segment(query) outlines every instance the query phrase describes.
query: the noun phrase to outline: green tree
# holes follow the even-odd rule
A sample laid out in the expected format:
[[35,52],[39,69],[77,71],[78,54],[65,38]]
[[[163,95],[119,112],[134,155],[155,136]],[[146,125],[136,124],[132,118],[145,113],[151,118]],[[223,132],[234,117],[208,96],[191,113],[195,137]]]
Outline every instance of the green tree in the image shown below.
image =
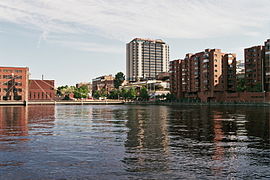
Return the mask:
[[69,96],[72,92],[73,94],[76,88],[73,86],[69,86],[65,85],[67,86],[61,86],[57,88],[57,95],[61,97],[66,100],[69,100]]
[[142,100],[149,100],[149,96],[147,88],[143,87],[143,89],[142,87],[140,91],[139,98]]
[[129,98],[128,97],[128,90],[126,89],[122,89],[120,93],[120,96],[125,99]]
[[236,88],[238,92],[243,92],[247,90],[246,83],[245,79],[240,79],[237,81],[237,85]]
[[115,89],[113,90],[109,93],[108,98],[113,99],[118,99],[120,95],[120,94],[119,90]]
[[128,90],[127,94],[127,98],[132,100],[136,98],[136,90],[133,88],[132,88]]
[[87,98],[88,96],[89,90],[87,86],[85,85],[86,86],[82,86],[78,88],[75,88],[74,93],[74,97],[77,98]]
[[93,97],[97,99],[102,96],[100,94],[100,91],[97,90],[93,93]]
[[166,100],[171,101],[175,101],[177,99],[175,95],[173,94],[168,93],[166,96]]
[[119,90],[119,88],[124,81],[125,79],[125,75],[121,72],[119,72],[115,75],[114,86],[117,90],[118,88]]

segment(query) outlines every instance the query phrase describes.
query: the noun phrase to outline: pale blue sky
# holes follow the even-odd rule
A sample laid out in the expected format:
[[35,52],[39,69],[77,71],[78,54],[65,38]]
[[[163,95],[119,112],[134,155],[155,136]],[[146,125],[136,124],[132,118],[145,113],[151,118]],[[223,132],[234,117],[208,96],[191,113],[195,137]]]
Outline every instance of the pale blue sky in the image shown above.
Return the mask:
[[98,76],[108,74],[114,74],[120,71],[125,72],[125,44],[136,37],[156,39],[163,39],[170,47],[170,60],[183,58],[186,53],[201,51],[207,48],[219,48],[226,52],[237,53],[238,59],[243,59],[243,48],[261,44],[270,37],[270,0],[264,0],[146,0],[28,0],[0,0],[0,66],[26,66],[30,68],[31,78],[41,78],[42,73],[48,79],[55,79],[57,85],[73,85],[78,82],[87,82]]

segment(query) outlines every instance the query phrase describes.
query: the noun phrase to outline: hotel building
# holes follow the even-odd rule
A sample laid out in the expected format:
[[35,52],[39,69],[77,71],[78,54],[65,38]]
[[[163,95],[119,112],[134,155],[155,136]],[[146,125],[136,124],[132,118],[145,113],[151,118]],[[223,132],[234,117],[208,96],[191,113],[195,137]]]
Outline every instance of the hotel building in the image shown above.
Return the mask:
[[161,40],[154,40],[148,39],[136,38],[129,42],[126,46],[126,65],[127,73],[126,71],[127,80],[130,81],[150,80],[155,78],[159,73],[164,72],[168,72],[169,66],[169,47],[166,43]]

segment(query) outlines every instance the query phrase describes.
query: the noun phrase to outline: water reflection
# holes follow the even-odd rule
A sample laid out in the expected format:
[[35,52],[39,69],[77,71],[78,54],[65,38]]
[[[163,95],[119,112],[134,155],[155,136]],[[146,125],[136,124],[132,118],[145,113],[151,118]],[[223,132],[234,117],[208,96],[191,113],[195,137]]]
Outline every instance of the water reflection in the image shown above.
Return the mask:
[[28,109],[24,107],[1,107],[0,105],[0,141],[9,141],[13,139],[11,137],[15,136],[22,137],[18,139],[24,141],[28,139],[27,138],[23,138],[28,135]]
[[0,175],[4,174],[5,179],[44,179],[85,179],[90,178],[115,179],[227,179],[270,178],[269,166],[270,160],[270,141],[270,126],[269,121],[270,109],[261,107],[227,107],[193,106],[145,106],[133,105],[109,106],[54,106],[0,107]]
[[[55,106],[31,106],[27,107],[23,106],[11,106],[6,107],[0,106],[0,141],[11,141],[14,143],[21,141],[25,141],[29,140],[29,131],[37,135],[52,134],[47,128],[53,128],[53,124],[55,117]],[[39,129],[46,128],[44,131]],[[35,132],[35,129],[39,130]]]
[[129,119],[126,125],[129,129],[127,135],[127,139],[125,143],[126,151],[127,155],[124,159],[123,162],[127,164],[127,171],[136,172],[142,172],[165,171],[169,169],[168,161],[169,153],[169,140],[167,127],[167,123],[168,107],[164,106],[159,106],[154,108],[151,106],[147,107],[141,106],[133,106],[127,110],[127,119]]

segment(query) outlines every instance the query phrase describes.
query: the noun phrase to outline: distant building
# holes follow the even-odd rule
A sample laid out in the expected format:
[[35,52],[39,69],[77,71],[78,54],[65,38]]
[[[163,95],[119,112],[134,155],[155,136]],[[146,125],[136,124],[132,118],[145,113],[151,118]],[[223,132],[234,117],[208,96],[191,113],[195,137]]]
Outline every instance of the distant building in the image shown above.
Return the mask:
[[109,92],[114,89],[114,77],[111,75],[104,75],[106,76],[101,76],[92,80],[92,93],[94,94],[95,91],[99,90],[103,90],[108,93]]
[[79,88],[83,86],[87,86],[87,87],[89,91],[88,97],[92,97],[92,84],[87,82],[80,82],[82,83],[77,83],[76,86],[76,88]]
[[29,73],[29,69],[26,67],[0,67],[0,101],[27,101],[28,99],[28,87]]
[[244,74],[245,72],[245,63],[240,60],[239,59],[236,63],[236,74]]
[[30,102],[32,100],[40,101],[49,100],[55,100],[55,95],[54,80],[29,80],[29,98]]
[[127,80],[129,81],[152,80],[160,73],[163,72],[168,72],[169,60],[169,47],[166,43],[161,40],[154,40],[148,39],[136,38],[129,42],[126,46],[126,67],[127,73],[126,71]]
[[170,85],[169,81],[157,80],[146,80],[148,81],[131,82],[124,85],[119,88],[129,89],[134,88],[138,93],[140,89],[145,88],[147,89],[150,96],[151,97],[153,97],[159,95],[165,95],[169,93],[170,93]]

